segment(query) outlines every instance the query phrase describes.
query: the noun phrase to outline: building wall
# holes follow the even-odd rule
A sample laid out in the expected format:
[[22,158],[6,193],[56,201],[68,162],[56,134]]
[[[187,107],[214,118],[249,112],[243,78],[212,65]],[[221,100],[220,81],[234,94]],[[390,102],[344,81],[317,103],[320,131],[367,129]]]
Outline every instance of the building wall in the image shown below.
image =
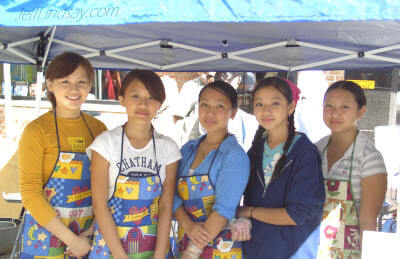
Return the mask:
[[324,71],[325,77],[326,75],[326,80],[327,80],[329,85],[337,81],[344,80],[345,72],[344,70],[333,70],[331,71]]

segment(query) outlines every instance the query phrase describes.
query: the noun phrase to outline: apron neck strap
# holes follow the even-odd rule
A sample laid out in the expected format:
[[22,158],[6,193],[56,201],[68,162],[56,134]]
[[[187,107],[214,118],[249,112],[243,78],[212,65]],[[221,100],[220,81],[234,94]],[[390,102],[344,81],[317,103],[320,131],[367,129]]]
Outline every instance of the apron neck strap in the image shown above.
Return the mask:
[[[60,151],[61,150],[60,145],[59,135],[57,119],[56,112],[56,110],[54,110],[54,114],[55,124],[57,139],[58,150]],[[93,134],[82,112],[80,112],[80,116],[82,117],[85,124],[93,140],[95,139]]]
[[[124,140],[125,130],[126,122],[122,127],[121,141],[120,158],[120,166],[118,172],[119,175],[121,172],[122,163],[123,157],[123,152]],[[156,162],[157,160],[157,156],[156,151],[155,140],[153,130],[153,126],[152,129],[152,137],[153,147],[155,158]]]

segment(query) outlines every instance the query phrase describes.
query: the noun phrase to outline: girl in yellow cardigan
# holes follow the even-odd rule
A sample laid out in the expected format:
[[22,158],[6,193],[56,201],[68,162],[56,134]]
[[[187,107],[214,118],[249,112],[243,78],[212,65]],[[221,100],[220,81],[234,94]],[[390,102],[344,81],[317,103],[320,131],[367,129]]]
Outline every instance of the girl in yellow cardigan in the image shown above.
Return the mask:
[[96,119],[81,112],[81,106],[85,101],[91,88],[94,76],[93,68],[87,59],[75,53],[67,52],[56,57],[49,65],[45,73],[48,98],[54,108],[28,124],[23,133],[20,140],[18,154],[18,160],[20,179],[20,190],[23,204],[26,210],[21,243],[21,258],[46,257],[63,257],[67,246],[70,250],[69,254],[76,256],[83,256],[88,253],[91,247],[90,242],[85,236],[92,234],[92,206],[90,185],[90,163],[85,151],[97,135],[106,130],[105,124]]

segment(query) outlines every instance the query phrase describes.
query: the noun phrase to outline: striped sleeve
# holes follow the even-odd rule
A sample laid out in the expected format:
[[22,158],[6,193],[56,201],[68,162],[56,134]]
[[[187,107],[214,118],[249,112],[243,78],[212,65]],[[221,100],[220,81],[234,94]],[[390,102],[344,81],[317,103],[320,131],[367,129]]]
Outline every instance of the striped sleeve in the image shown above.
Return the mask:
[[364,178],[372,175],[379,174],[387,174],[387,173],[383,157],[379,151],[374,148],[369,147],[370,150],[364,150],[366,151],[364,154],[363,160],[361,166],[361,178]]

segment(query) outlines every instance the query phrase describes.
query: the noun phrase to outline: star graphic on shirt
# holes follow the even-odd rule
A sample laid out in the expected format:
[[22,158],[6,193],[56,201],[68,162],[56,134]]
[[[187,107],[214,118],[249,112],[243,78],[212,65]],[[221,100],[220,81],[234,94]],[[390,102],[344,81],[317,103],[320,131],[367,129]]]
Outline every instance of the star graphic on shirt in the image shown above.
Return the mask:
[[104,252],[103,255],[106,256],[107,256],[107,252]]
[[45,246],[47,245],[43,246],[43,250],[46,250],[47,246]]
[[31,245],[32,243],[29,239],[27,242],[27,245]]
[[46,241],[44,240],[48,237],[47,236],[44,232],[40,233],[38,236],[38,240],[42,241]]
[[104,247],[106,244],[105,240],[103,238],[99,240],[98,243],[99,246]]

